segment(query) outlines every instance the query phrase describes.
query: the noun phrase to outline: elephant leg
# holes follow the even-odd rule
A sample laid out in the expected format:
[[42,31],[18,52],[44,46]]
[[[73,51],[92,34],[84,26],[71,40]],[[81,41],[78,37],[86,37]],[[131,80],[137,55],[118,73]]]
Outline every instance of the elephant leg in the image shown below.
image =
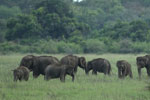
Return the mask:
[[24,77],[25,81],[28,81],[29,77],[29,75],[25,76]]
[[122,77],[122,73],[118,68],[118,78],[121,78]]
[[134,78],[133,77],[131,69],[129,74],[130,78]]
[[33,77],[36,78],[40,75],[34,72],[33,73]]
[[47,78],[45,74],[44,76],[44,80],[47,80]]
[[140,80],[141,78],[141,68],[138,68],[138,73]]
[[147,74],[150,78],[150,68],[146,68],[147,70]]
[[104,75],[107,75],[107,72],[104,72]]
[[106,70],[105,68],[104,75],[107,75],[109,73],[107,68]]
[[93,70],[92,73],[93,75],[97,75],[97,71],[95,70]]
[[61,82],[65,82],[65,77],[60,77]]
[[28,81],[28,77],[27,78],[26,76],[25,81]]
[[19,81],[22,81],[22,78],[19,78]]
[[74,76],[75,78],[74,74],[70,75],[72,76],[72,80],[74,83]]
[[124,79],[126,74],[126,70],[125,69],[122,73],[122,78]]
[[77,73],[77,67],[75,67],[74,70],[75,73]]
[[125,78],[128,74],[128,72],[126,68],[123,75],[124,77]]
[[61,74],[60,77],[61,82],[65,82],[65,74]]
[[108,75],[111,76],[110,70],[111,72],[110,68],[108,71]]
[[51,79],[51,77],[46,75],[44,76],[44,80],[48,80],[47,81]]
[[125,73],[126,75],[125,70],[123,70],[119,73],[121,73],[120,79],[124,79],[125,77]]

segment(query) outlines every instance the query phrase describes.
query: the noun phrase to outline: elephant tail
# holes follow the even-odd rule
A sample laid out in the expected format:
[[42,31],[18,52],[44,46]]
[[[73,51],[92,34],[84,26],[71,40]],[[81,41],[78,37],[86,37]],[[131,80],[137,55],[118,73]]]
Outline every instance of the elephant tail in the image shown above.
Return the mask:
[[110,76],[112,72],[111,65],[109,62],[109,68],[108,73]]

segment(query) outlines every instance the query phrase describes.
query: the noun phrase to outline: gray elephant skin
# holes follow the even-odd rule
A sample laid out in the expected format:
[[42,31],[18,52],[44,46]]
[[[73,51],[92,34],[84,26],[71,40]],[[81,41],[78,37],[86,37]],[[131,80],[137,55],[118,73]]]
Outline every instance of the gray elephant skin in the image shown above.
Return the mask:
[[98,75],[97,74],[97,72],[104,73],[106,75],[110,75],[111,67],[110,62],[107,60],[102,58],[99,58],[95,59],[91,60],[93,61],[89,61],[85,70],[85,73],[88,74],[90,70],[92,70],[92,74]]
[[147,74],[150,78],[150,55],[144,55],[146,56],[141,56],[136,58],[137,67],[138,71],[139,78],[141,78],[141,70],[142,68],[146,68],[147,72]]
[[76,74],[78,66],[83,69],[85,69],[86,65],[86,59],[83,57],[79,57],[72,55],[68,55],[64,57],[59,61],[63,64],[68,65],[72,65],[74,67],[74,71]]
[[33,77],[36,78],[40,75],[40,74],[45,75],[45,70],[48,65],[56,63],[59,63],[59,61],[56,57],[48,56],[38,56],[28,55],[24,57],[23,57],[21,61],[20,66],[24,66],[31,70],[32,72],[33,70]]
[[123,60],[118,60],[120,61],[117,61],[116,65],[118,69],[118,77],[120,78],[124,78],[129,75],[131,79],[132,78],[133,78],[131,67],[131,66],[127,61]]
[[65,77],[66,75],[70,75],[72,77],[72,81],[74,81],[74,67],[70,65],[58,64],[51,64],[53,65],[48,65],[48,66],[45,70],[45,75],[44,79],[47,80],[53,79],[56,78],[61,78],[59,79],[63,82],[65,82]]
[[14,81],[17,82],[17,80],[22,81],[23,80],[28,81],[29,77],[30,70],[26,67],[22,66],[21,66],[17,68],[13,70],[12,69],[14,77]]

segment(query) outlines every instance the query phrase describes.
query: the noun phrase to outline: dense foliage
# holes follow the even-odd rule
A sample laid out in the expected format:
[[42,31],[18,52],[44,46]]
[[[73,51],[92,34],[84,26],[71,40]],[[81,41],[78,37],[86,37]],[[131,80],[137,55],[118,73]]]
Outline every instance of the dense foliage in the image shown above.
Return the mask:
[[134,53],[145,52],[149,53],[150,51],[150,4],[150,0],[87,0],[83,0],[80,2],[75,2],[72,0],[11,0],[0,0],[0,47],[0,53],[14,52],[29,53],[27,52],[44,53],[102,53],[106,52],[119,53]]

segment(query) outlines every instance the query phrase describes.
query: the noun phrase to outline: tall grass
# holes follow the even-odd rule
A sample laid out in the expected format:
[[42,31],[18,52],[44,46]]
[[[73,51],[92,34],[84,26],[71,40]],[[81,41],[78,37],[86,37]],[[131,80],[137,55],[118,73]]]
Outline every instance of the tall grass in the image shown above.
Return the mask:
[[[93,54],[83,55],[84,54],[80,55],[78,56],[85,56],[87,60],[87,61],[100,57],[108,59],[110,61],[112,68],[112,74],[109,78],[109,76],[104,76],[101,72],[100,74],[99,72],[97,76],[92,75],[91,73],[87,76],[83,70],[79,68],[77,74],[75,78],[75,82],[71,82],[71,77],[69,76],[66,77],[66,81],[67,82],[63,83],[58,79],[54,79],[49,81],[44,81],[44,77],[42,75],[36,79],[33,79],[32,74],[31,72],[30,75],[29,81],[25,82],[26,81],[18,82],[13,82],[13,74],[11,70],[15,68],[19,65],[21,58],[26,55],[10,55],[0,56],[0,100],[150,100],[150,94],[146,87],[150,79],[147,77],[145,68],[142,71],[142,80],[139,80],[138,77],[136,66],[136,57],[140,55],[126,54],[127,55],[118,54],[109,54],[97,55]],[[123,59],[128,61],[132,66],[133,76],[133,80],[128,77],[123,80],[118,79],[117,76],[117,72],[116,61],[122,59]],[[60,59],[65,55],[53,55]]]

